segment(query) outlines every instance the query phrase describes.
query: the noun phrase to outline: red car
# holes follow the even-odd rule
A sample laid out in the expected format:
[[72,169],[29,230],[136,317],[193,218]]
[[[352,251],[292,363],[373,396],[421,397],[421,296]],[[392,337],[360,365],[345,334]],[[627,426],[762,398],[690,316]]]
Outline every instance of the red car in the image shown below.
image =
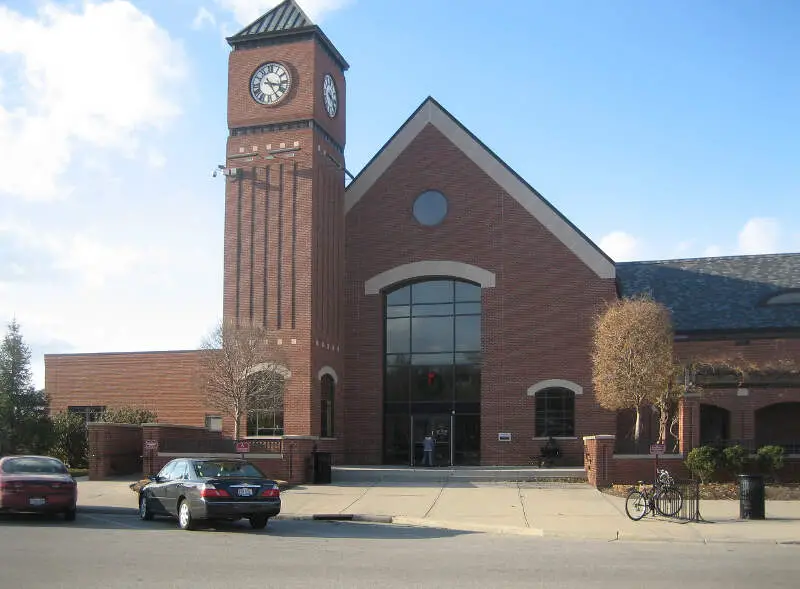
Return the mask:
[[7,456],[0,459],[0,512],[26,512],[56,514],[63,513],[66,521],[74,521],[76,516],[77,484],[65,465],[58,459],[42,456]]

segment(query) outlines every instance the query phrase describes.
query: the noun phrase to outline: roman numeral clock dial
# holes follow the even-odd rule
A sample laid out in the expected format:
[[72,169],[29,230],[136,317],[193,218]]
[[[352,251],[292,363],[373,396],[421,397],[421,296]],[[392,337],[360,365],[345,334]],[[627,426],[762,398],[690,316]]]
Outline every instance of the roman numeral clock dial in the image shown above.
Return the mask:
[[250,87],[251,95],[258,103],[266,105],[273,105],[280,101],[288,92],[291,86],[291,79],[288,71],[281,63],[266,63],[259,67],[254,73],[251,79]]
[[324,105],[327,113],[330,118],[335,117],[338,109],[338,100],[335,82],[330,74],[325,74],[323,81],[323,95]]

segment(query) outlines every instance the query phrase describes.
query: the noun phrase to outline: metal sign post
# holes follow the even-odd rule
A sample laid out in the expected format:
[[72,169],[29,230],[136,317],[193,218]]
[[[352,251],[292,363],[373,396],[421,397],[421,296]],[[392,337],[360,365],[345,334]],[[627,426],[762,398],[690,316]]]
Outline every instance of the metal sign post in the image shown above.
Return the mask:
[[655,456],[654,477],[654,483],[658,481],[658,463],[659,455],[665,453],[665,444],[656,443],[658,444],[652,444],[651,443],[649,453]]

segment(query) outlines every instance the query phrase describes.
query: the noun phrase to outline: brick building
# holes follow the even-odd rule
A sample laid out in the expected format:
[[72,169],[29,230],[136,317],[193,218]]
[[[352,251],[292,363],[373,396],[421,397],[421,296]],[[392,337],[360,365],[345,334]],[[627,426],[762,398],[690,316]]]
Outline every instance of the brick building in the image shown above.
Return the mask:
[[[269,346],[282,351],[285,388],[283,412],[250,415],[245,429],[249,437],[318,443],[349,464],[409,464],[419,460],[423,434],[435,433],[438,464],[526,465],[550,435],[557,438],[570,461],[583,461],[583,435],[618,433],[618,449],[623,452],[627,418],[600,409],[592,392],[590,354],[593,318],[605,303],[619,296],[648,291],[672,310],[681,358],[718,355],[761,362],[800,361],[800,255],[775,255],[617,264],[432,98],[426,100],[346,188],[346,60],[292,0],[285,1],[230,39],[224,254],[224,319],[263,326],[273,334]],[[233,431],[231,420],[204,406],[203,370],[199,351],[46,355],[46,388],[55,411],[68,409],[91,416],[106,407],[134,405],[156,410],[160,422]],[[685,400],[684,419],[696,424],[685,444],[697,445],[707,438],[800,443],[800,390],[797,383],[739,374],[733,381],[719,376],[699,397]]]

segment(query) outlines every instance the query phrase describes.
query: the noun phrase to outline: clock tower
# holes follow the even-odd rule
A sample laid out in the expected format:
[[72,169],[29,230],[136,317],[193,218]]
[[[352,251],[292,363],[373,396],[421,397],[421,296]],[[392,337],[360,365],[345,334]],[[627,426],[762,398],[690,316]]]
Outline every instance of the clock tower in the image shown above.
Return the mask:
[[340,395],[344,365],[344,218],[345,72],[349,66],[331,42],[293,0],[286,0],[227,40],[232,48],[229,59],[228,128],[226,168],[223,318],[227,321],[266,328],[270,334],[269,349],[277,349],[291,371],[284,397],[283,430],[286,436],[334,437],[341,432],[341,411],[333,412],[333,397]]

